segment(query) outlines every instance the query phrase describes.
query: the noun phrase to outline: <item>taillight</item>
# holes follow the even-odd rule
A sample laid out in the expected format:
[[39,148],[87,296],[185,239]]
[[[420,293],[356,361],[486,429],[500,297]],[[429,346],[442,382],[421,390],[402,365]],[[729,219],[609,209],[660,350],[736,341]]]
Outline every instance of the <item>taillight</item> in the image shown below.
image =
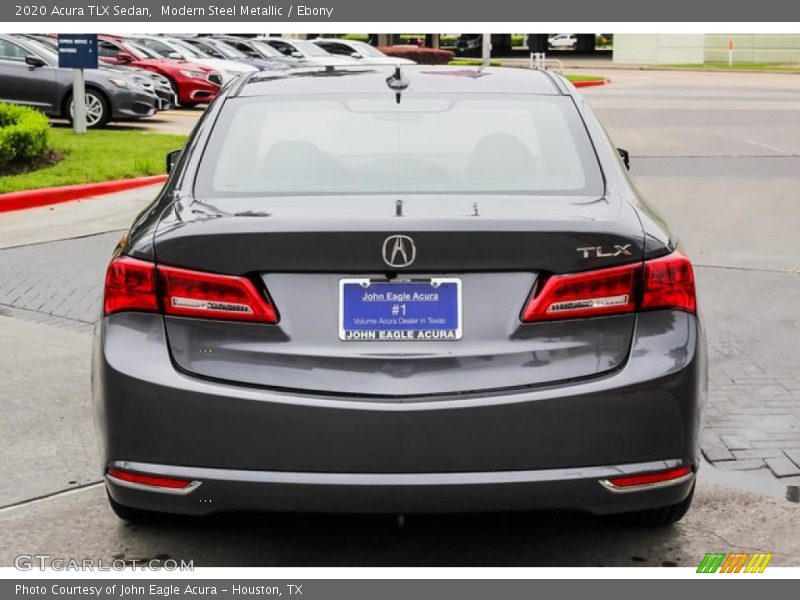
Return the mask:
[[693,269],[690,260],[678,251],[667,256],[649,261],[644,262],[644,285],[641,305],[642,309],[673,308],[687,311],[692,313],[696,313],[696,299]]
[[159,265],[121,255],[111,261],[106,276],[104,311],[106,315],[123,311],[137,311],[156,312],[160,310],[167,314],[203,318],[272,323],[277,323],[277,312],[264,293],[245,277],[215,274]]
[[110,314],[123,311],[140,311],[153,312],[158,311],[158,301],[156,293],[156,281],[154,264],[125,256],[120,256],[112,260],[108,267],[105,280],[104,299],[104,314]]
[[581,273],[549,276],[540,284],[523,309],[521,317],[522,322],[575,318],[627,313],[637,310],[647,310],[669,308],[696,313],[696,301],[693,271],[690,261],[678,251],[667,256],[645,262]]
[[277,323],[277,314],[273,306],[248,278],[243,277],[223,275],[201,272],[166,266],[157,266],[164,310],[168,314],[216,319],[251,321]]
[[522,321],[531,321],[574,318],[630,312],[635,310],[635,285],[641,268],[640,264],[635,264],[583,273],[551,276],[545,280],[523,310]]

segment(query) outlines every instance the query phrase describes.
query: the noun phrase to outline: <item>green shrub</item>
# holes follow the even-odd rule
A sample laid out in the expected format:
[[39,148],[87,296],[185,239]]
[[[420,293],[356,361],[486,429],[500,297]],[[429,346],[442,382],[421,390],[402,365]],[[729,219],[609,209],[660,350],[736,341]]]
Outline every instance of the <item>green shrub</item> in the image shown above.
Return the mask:
[[0,167],[13,163],[29,161],[43,155],[48,148],[50,136],[50,126],[47,117],[37,110],[23,106],[0,103]]

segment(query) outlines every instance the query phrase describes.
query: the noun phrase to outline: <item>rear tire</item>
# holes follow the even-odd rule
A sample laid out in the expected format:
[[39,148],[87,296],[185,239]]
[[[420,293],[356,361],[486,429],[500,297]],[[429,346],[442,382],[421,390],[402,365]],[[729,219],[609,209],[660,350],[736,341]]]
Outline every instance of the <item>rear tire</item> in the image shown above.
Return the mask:
[[111,508],[117,517],[132,524],[149,524],[164,520],[167,514],[135,508],[120,504],[113,499],[107,491],[108,502]]
[[690,507],[693,499],[694,489],[694,484],[687,497],[681,502],[671,505],[636,512],[626,513],[621,516],[631,525],[642,527],[658,527],[671,525],[678,522],[686,514]]

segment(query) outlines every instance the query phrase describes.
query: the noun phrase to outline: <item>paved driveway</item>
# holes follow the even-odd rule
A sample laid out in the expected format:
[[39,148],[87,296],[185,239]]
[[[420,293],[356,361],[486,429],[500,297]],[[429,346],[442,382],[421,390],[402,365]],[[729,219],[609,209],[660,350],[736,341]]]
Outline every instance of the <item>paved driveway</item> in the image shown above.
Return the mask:
[[0,367],[4,385],[0,406],[8,418],[0,421],[0,435],[5,441],[0,477],[0,564],[8,565],[20,551],[95,558],[172,556],[212,565],[692,565],[707,551],[758,550],[776,552],[775,564],[800,564],[800,506],[783,500],[786,485],[800,483],[800,333],[800,253],[797,193],[800,177],[800,78],[796,76],[612,71],[610,86],[585,91],[618,145],[632,150],[632,175],[640,189],[668,219],[695,260],[710,349],[710,396],[702,447],[709,464],[701,470],[696,504],[683,523],[666,530],[627,530],[605,521],[571,515],[525,515],[410,518],[402,531],[391,518],[309,517],[222,518],[153,528],[123,526],[107,509],[94,455],[88,364],[91,323],[99,312],[101,281],[106,261],[126,222],[156,192],[152,189],[11,215],[0,227]]
[[766,472],[795,481],[800,474],[800,240],[800,207],[797,202],[800,179],[800,75],[625,71],[608,71],[612,85],[585,91],[616,143],[632,152],[632,176],[645,196],[663,213],[698,266],[700,305],[706,319],[710,353],[710,400],[702,446],[705,457],[718,468]]

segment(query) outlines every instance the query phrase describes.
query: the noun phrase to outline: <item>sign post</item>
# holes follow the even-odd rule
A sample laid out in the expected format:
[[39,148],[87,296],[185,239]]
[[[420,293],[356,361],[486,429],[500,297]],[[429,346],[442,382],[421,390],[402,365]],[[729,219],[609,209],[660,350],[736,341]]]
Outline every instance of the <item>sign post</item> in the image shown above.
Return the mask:
[[77,99],[85,99],[85,76],[84,69],[80,68],[75,68],[73,72],[73,129],[76,134],[84,134],[86,131],[86,105],[85,101],[77,101]]
[[90,68],[95,70],[98,66],[97,41],[97,34],[58,34],[58,46],[59,68],[73,68],[73,106],[72,113],[73,129],[76,134],[82,134],[86,133],[87,121],[85,95],[85,76],[84,69]]
[[491,34],[485,33],[482,36],[482,63],[484,67],[489,66],[491,57]]

